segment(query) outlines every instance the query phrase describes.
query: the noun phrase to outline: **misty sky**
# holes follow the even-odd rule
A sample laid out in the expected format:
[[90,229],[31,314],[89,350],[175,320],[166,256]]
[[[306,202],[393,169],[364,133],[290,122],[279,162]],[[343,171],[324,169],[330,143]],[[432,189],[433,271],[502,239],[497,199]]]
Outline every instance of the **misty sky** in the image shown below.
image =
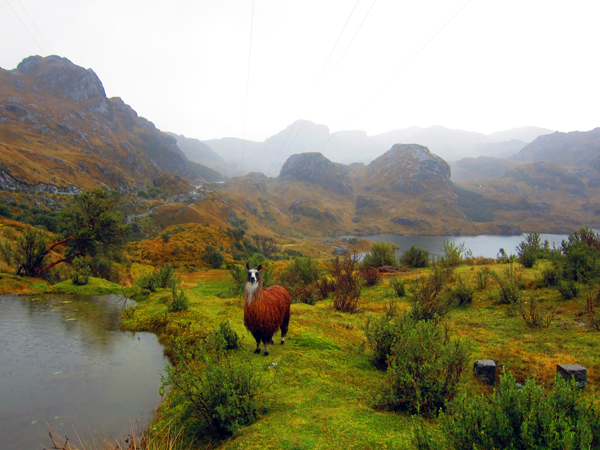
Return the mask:
[[399,128],[437,125],[487,133],[528,125],[563,131],[585,131],[600,126],[600,62],[598,58],[600,2],[596,0],[579,1],[401,0],[260,0],[253,0],[168,1],[142,0],[6,0],[0,3],[0,68],[13,69],[26,56],[57,54],[97,73],[109,97],[118,96],[162,130],[202,139],[245,135],[247,139],[261,141],[301,118],[329,126],[332,133],[342,129],[362,129],[371,135]]

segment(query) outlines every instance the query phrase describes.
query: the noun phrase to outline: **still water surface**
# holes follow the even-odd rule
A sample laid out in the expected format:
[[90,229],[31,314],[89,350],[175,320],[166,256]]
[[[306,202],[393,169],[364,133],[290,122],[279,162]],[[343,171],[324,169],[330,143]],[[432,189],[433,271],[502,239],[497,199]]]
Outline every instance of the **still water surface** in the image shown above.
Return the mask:
[[108,296],[80,298],[71,296],[47,296],[35,298],[6,295],[0,297],[0,431],[2,449],[13,450],[51,448],[48,431],[54,429],[74,443],[81,437],[88,448],[100,448],[95,444],[100,439],[125,437],[129,431],[147,424],[160,400],[158,393],[167,360],[154,334],[122,332],[117,329],[124,299],[117,296]]
[[[400,255],[413,246],[427,249],[434,256],[442,255],[441,248],[446,239],[458,245],[465,243],[466,249],[470,249],[475,257],[481,256],[489,258],[495,258],[502,247],[507,254],[516,254],[515,248],[525,239],[526,235],[505,236],[495,235],[463,236],[419,236],[384,234],[379,235],[361,236],[362,238],[378,242],[386,242],[395,244],[399,246],[398,255]],[[562,241],[567,239],[569,235],[563,234],[541,234],[541,242],[548,240],[551,248],[553,243],[559,248]]]

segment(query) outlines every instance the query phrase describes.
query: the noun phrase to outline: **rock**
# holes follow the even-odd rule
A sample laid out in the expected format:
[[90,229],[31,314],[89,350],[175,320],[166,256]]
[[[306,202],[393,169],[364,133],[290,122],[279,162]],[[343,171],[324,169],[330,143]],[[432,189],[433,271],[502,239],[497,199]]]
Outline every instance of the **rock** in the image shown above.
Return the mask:
[[587,384],[587,369],[579,365],[560,364],[562,365],[557,365],[557,371],[565,380],[570,382],[572,377],[575,379],[576,387],[579,389],[583,389]]
[[349,253],[348,248],[346,245],[342,245],[334,247],[333,254],[336,255],[341,255],[339,256],[345,255]]
[[479,380],[487,384],[491,385],[495,385],[496,375],[496,365],[495,361],[491,360],[476,360],[474,363],[473,372],[474,376]]
[[282,166],[279,177],[280,181],[299,181],[318,185],[333,192],[343,195],[352,195],[352,187],[348,177],[349,168],[342,164],[332,162],[320,153],[316,152],[310,153],[303,153],[290,156]]

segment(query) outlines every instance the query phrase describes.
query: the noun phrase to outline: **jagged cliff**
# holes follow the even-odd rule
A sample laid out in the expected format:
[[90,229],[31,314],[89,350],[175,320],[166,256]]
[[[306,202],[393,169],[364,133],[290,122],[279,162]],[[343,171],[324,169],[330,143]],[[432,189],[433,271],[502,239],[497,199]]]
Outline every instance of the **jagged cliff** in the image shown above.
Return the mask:
[[177,146],[175,138],[159,130],[149,121],[141,117],[119,98],[107,98],[102,83],[93,70],[81,68],[65,58],[32,56],[23,60],[14,70],[0,70],[0,189],[13,188],[54,192],[74,192],[103,184],[124,191],[133,191],[151,185],[159,174],[167,172],[192,180],[200,178],[220,179],[219,173],[189,161]]

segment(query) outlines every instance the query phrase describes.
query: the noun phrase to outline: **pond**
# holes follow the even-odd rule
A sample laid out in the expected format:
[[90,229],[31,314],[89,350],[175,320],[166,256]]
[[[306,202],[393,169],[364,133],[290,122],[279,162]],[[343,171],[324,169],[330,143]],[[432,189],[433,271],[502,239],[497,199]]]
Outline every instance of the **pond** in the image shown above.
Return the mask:
[[155,334],[122,332],[117,329],[125,299],[114,295],[82,298],[67,296],[21,297],[5,295],[0,297],[0,431],[3,449],[16,450],[51,447],[48,432],[67,436],[73,444],[81,438],[87,448],[99,448],[100,439],[118,439],[126,437],[132,429],[137,431],[147,425],[160,401],[158,392],[167,360]]
[[[458,245],[465,243],[466,249],[470,249],[475,257],[482,256],[488,258],[495,258],[502,247],[507,254],[516,254],[515,247],[525,239],[526,235],[515,235],[511,236],[495,235],[461,236],[420,236],[385,234],[380,235],[360,236],[362,238],[377,242],[387,242],[399,246],[398,254],[399,256],[414,245],[414,246],[426,249],[434,256],[442,256],[440,249],[446,239],[447,240]],[[546,239],[552,248],[553,242],[558,248],[561,244],[562,240],[567,239],[569,235],[563,234],[541,234],[541,238],[542,244]],[[352,236],[345,236],[342,238],[349,238]]]

